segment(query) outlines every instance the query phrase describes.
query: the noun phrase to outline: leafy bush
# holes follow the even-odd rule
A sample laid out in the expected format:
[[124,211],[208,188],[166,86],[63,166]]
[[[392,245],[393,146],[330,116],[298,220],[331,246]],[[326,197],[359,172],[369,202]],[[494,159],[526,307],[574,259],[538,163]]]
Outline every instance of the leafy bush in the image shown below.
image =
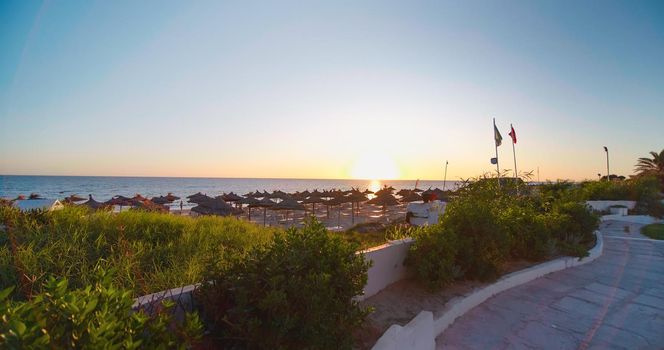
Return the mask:
[[664,240],[664,224],[651,224],[645,226],[641,228],[641,233],[648,237],[653,239]]
[[157,349],[186,348],[196,343],[202,335],[202,325],[196,314],[187,314],[185,322],[181,324],[174,323],[167,310],[173,305],[165,304],[163,311],[149,317],[142,312],[133,312],[131,308],[133,302],[130,291],[117,289],[112,286],[110,275],[100,272],[96,283],[83,289],[71,290],[67,278],[57,280],[52,278],[44,283],[43,292],[28,301],[20,302],[11,301],[8,297],[15,287],[10,287],[0,292],[0,347],[6,348],[63,349],[96,348],[114,348],[133,349],[144,348]]
[[599,224],[599,216],[592,212],[586,204],[581,202],[563,202],[555,204],[553,211],[548,214],[549,218],[547,222],[547,226],[551,233],[552,237],[557,243],[560,252],[567,255],[582,257],[587,256],[588,245],[594,240],[593,232],[596,230]]
[[582,202],[573,186],[561,185],[549,186],[532,193],[520,182],[504,182],[499,185],[496,180],[483,179],[465,185],[458,191],[456,199],[448,203],[440,224],[425,228],[416,233],[416,241],[411,247],[407,260],[418,278],[433,290],[439,288],[457,278],[488,280],[498,277],[502,272],[504,263],[509,259],[541,260],[558,252],[575,256],[585,256],[599,222],[598,217]]
[[459,250],[457,233],[450,229],[440,224],[421,227],[413,232],[412,236],[415,240],[411,246],[409,253],[406,260],[406,265],[412,269],[416,277],[425,284],[428,289],[433,290],[437,290],[449,284],[463,275],[461,268],[456,262],[456,258]]
[[354,297],[361,294],[367,279],[368,264],[362,256],[355,253],[356,247],[337,236],[330,235],[322,224],[312,220],[301,229],[292,228],[276,234],[273,241],[268,244],[254,247],[247,255],[211,276],[211,284],[203,286],[199,292],[206,318],[211,324],[212,331],[221,344],[229,348],[267,348],[271,349],[304,348],[329,349],[350,348],[352,342],[351,333],[360,325],[368,311],[361,308]]
[[660,182],[656,177],[650,176],[637,177],[633,182],[637,198],[637,202],[634,211],[636,214],[649,215],[660,218],[664,217],[664,206],[661,201],[660,190]]
[[456,233],[458,237],[459,249],[457,256],[457,262],[464,269],[466,278],[474,278],[485,280],[496,277],[499,273],[503,264],[509,256],[512,239],[511,235],[499,225],[498,217],[502,208],[510,204],[509,197],[515,196],[521,186],[498,185],[497,181],[478,181],[459,190],[457,199],[448,204],[441,222],[443,226]]
[[137,211],[131,211],[115,214],[104,212],[91,212],[81,207],[68,207],[62,210],[44,213],[22,213],[13,208],[0,207],[0,220],[8,227],[4,232],[0,229],[0,289],[13,285],[19,288],[12,298],[28,298],[30,293],[39,291],[46,276],[53,275],[67,278],[72,287],[83,287],[92,283],[94,278],[93,268],[100,262],[104,267],[115,269],[113,285],[132,290],[133,297],[202,281],[205,274],[211,267],[223,265],[228,262],[227,256],[242,254],[252,246],[269,241],[277,229],[265,228],[233,218],[209,217],[195,218]]
[[635,196],[633,190],[631,181],[586,181],[581,184],[580,190],[585,200],[635,200]]

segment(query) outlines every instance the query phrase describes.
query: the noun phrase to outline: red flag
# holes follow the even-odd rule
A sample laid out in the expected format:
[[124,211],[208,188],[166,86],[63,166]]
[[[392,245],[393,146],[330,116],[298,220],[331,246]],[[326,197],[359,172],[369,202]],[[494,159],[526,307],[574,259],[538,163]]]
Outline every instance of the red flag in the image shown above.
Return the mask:
[[514,129],[511,125],[511,130],[509,134],[508,134],[512,139],[513,143],[516,144],[517,142],[516,134]]

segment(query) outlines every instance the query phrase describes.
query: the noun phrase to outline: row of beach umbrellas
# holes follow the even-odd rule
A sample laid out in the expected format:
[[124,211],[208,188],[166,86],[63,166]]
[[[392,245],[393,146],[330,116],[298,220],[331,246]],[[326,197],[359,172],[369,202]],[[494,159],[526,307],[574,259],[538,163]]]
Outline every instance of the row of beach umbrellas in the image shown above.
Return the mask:
[[[213,197],[207,195],[200,192],[186,197],[188,202],[196,205],[190,210],[200,215],[215,215],[226,216],[243,214],[242,206],[247,206],[249,219],[251,219],[251,211],[255,208],[263,208],[263,220],[265,225],[268,210],[277,211],[285,211],[287,216],[290,211],[307,211],[306,205],[311,204],[311,211],[316,213],[316,204],[326,205],[329,218],[329,207],[338,207],[339,216],[342,204],[351,203],[351,212],[353,224],[361,203],[365,203],[382,207],[384,214],[387,207],[426,199],[442,199],[447,197],[447,193],[437,188],[424,190],[418,189],[402,189],[395,193],[396,189],[390,186],[385,186],[374,193],[368,189],[361,191],[356,188],[344,191],[340,190],[318,190],[289,193],[278,190],[272,192],[262,191],[249,192],[241,196],[232,192]],[[65,198],[63,202],[83,205],[95,210],[107,208],[114,206],[140,208],[155,211],[168,211],[167,205],[181,198],[169,193],[164,196],[148,198],[138,194],[131,198],[119,195],[104,202],[98,202],[90,194],[87,200],[74,194]],[[34,199],[42,198],[33,193],[29,198]],[[368,198],[372,193],[374,198]]]

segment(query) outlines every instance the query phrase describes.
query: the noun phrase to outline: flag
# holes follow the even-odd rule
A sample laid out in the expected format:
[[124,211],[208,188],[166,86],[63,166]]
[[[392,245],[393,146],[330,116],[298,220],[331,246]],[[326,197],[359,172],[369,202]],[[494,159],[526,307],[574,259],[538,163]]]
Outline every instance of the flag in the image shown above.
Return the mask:
[[513,143],[516,144],[517,142],[516,134],[514,129],[511,125],[511,130],[509,134],[508,134],[512,139]]
[[605,145],[604,148],[605,152],[609,153],[608,152],[608,149]]
[[502,137],[500,133],[494,123],[494,135],[495,143],[496,147],[500,146],[502,143]]

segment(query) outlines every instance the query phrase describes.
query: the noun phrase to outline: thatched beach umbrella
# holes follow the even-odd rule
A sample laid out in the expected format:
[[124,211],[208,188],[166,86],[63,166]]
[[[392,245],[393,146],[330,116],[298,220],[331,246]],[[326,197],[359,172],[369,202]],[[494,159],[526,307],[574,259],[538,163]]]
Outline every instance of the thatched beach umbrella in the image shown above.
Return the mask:
[[324,201],[321,197],[320,193],[316,194],[313,194],[317,191],[313,191],[308,197],[303,200],[302,201],[303,204],[312,204],[312,212],[315,216],[315,211],[316,205],[317,203],[321,203]]
[[245,197],[247,198],[243,198],[237,202],[240,206],[243,205],[247,205],[248,207],[248,220],[251,220],[251,213],[252,205],[258,204],[260,201],[257,199],[253,197]]
[[202,202],[197,206],[191,209],[193,211],[203,215],[211,215],[228,216],[233,215],[239,212],[236,210],[222,199],[220,198],[216,198]]
[[237,202],[243,199],[243,198],[236,194],[232,192],[225,194],[222,195],[222,199],[227,202]]
[[392,195],[390,194],[384,193],[366,202],[373,205],[382,206],[383,216],[385,216],[386,208],[388,206],[394,206],[399,204],[398,200]]
[[188,202],[193,203],[200,204],[204,202],[214,200],[214,198],[210,197],[199,192],[193,195],[186,197],[188,198]]
[[378,196],[377,196],[367,202],[369,204],[381,206],[385,207],[386,206],[392,206],[397,205],[400,203],[398,201],[393,195],[389,194],[383,194]]
[[149,200],[152,201],[152,202],[160,205],[163,205],[171,202],[167,198],[163,196],[158,196],[160,197],[154,197]]
[[126,197],[119,195],[118,195],[103,203],[106,205],[111,207],[117,205],[120,207],[120,211],[122,211],[122,207],[124,206],[128,206],[130,207],[136,205],[136,201],[135,201],[131,198]]
[[375,192],[376,197],[377,196],[380,196],[386,194],[392,195],[395,189],[392,187],[391,186],[389,187],[386,185],[384,185],[381,189]]
[[90,193],[88,201],[85,202],[81,204],[81,205],[89,207],[90,209],[97,210],[107,207],[108,206],[103,203],[101,203],[93,199],[92,195]]
[[417,193],[413,191],[409,191],[407,194],[403,195],[402,199],[401,197],[401,202],[406,203],[408,203],[422,200],[422,196]]
[[170,202],[172,202],[180,199],[180,197],[174,195],[170,192],[168,192],[168,194],[164,197]]
[[266,224],[266,214],[267,208],[269,208],[273,207],[276,203],[271,200],[267,197],[264,197],[255,204],[250,204],[249,207],[254,207],[263,208],[264,210],[264,227]]
[[164,205],[153,202],[152,201],[148,199],[143,199],[145,200],[136,200],[134,203],[134,208],[154,212],[168,212],[169,208]]
[[77,196],[76,194],[72,194],[64,199],[63,202],[66,203],[73,203],[83,201],[85,200],[85,198]]
[[359,213],[359,204],[362,202],[368,201],[368,199],[366,195],[361,192],[357,191],[353,191],[347,198],[352,204],[352,223],[354,224],[355,212],[355,208],[354,207],[356,203],[357,205],[357,209]]
[[329,209],[329,206],[337,206],[338,208],[338,214],[337,227],[340,227],[340,223],[341,209],[342,204],[350,202],[349,198],[345,196],[337,196],[339,197],[334,197],[324,202],[328,207]]
[[304,205],[298,202],[298,201],[291,197],[285,197],[282,201],[276,204],[271,208],[274,210],[282,210],[286,211],[286,220],[288,220],[288,213],[291,211],[305,211],[306,209]]

